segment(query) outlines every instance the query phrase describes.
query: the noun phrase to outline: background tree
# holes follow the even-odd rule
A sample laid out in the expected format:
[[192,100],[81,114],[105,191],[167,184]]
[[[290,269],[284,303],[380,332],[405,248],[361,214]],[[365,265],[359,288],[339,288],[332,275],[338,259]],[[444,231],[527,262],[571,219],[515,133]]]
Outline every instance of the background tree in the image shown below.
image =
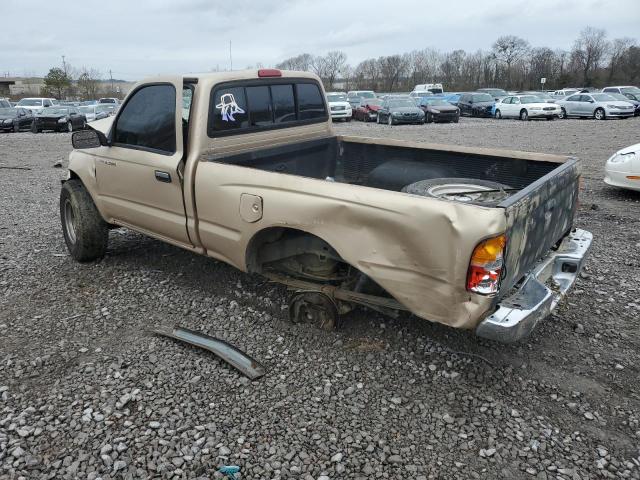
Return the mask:
[[504,64],[506,71],[506,88],[511,88],[512,82],[512,69],[515,63],[519,61],[529,52],[530,46],[527,41],[519,37],[511,35],[507,35],[498,38],[494,43],[492,47],[496,60]]
[[44,80],[45,85],[44,87],[45,91],[56,98],[60,99],[64,98],[66,90],[71,86],[71,78],[67,75],[63,69],[55,67],[50,69]]
[[587,27],[581,31],[579,38],[575,41],[571,55],[571,60],[574,69],[581,74],[579,79],[585,87],[592,86],[596,73],[609,49],[609,44],[606,39],[606,34],[605,30]]
[[77,80],[77,85],[80,96],[83,100],[94,99],[98,97],[100,88],[99,72],[96,70],[83,68]]

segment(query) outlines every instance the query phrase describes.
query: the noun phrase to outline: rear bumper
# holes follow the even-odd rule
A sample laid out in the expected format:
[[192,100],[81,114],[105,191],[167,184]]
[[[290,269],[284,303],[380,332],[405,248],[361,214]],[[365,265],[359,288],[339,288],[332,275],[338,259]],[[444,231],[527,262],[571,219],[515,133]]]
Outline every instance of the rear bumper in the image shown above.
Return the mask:
[[539,321],[547,317],[554,309],[574,283],[583,265],[592,241],[592,233],[577,228],[563,239],[559,248],[540,261],[521,283],[520,287],[511,295],[501,300],[496,311],[479,323],[475,331],[478,336],[505,343],[511,343],[526,337],[531,333]]

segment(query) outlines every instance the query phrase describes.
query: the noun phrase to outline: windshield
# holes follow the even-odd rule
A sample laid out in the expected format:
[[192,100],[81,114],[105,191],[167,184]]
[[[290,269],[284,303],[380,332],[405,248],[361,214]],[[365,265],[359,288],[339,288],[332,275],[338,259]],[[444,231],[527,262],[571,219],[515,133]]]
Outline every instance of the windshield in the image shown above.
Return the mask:
[[622,93],[627,93],[640,94],[640,88],[636,87],[622,87],[620,89]]
[[607,94],[601,94],[592,94],[593,99],[599,102],[615,100],[611,95]]
[[91,114],[95,113],[95,107],[91,106],[82,106],[80,107],[79,108],[80,112],[84,113],[85,114]]
[[347,101],[347,96],[345,95],[328,95],[327,98],[329,102],[334,102]]
[[357,92],[357,96],[364,98],[376,98],[374,93],[372,92],[360,91],[362,92]]
[[520,100],[522,104],[539,103],[543,103],[541,99],[539,97],[532,95],[525,95],[527,96],[522,96],[521,95]]
[[494,100],[492,96],[488,94],[474,94],[473,97],[473,101],[476,102],[493,102]]
[[17,111],[13,108],[0,108],[0,115],[12,116],[16,116],[15,115]]
[[508,95],[506,91],[502,89],[484,89],[482,90],[494,96],[506,96]]
[[431,88],[428,90],[434,94],[441,94],[443,93],[443,89],[441,88]]
[[19,101],[17,105],[20,106],[42,106],[42,101],[37,99],[23,99]]
[[42,113],[44,115],[66,115],[69,113],[69,109],[67,108],[53,107],[43,108]]
[[412,100],[406,99],[397,99],[389,101],[389,107],[392,108],[415,107],[416,107],[416,105]]
[[447,102],[442,99],[425,99],[424,101],[423,99],[423,104],[428,104],[434,106],[448,106],[452,105],[448,102]]

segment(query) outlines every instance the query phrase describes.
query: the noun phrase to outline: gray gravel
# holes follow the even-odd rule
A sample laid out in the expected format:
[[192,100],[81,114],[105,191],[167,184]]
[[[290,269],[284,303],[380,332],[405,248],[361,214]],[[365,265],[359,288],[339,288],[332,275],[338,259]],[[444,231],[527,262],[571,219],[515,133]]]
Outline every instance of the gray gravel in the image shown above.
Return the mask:
[[[108,255],[99,263],[79,265],[67,255],[60,229],[57,199],[65,170],[52,167],[57,160],[66,166],[70,143],[69,134],[0,134],[0,166],[31,167],[31,171],[0,169],[0,479],[51,479],[216,478],[215,470],[224,463],[241,465],[242,478],[359,479],[407,478],[414,479],[526,478],[541,479],[640,478],[639,298],[640,236],[640,195],[611,188],[601,183],[603,161],[615,150],[638,141],[640,118],[609,122],[581,121],[529,122],[462,119],[461,124],[391,127],[357,123],[335,125],[339,133],[574,154],[585,160],[585,184],[577,224],[595,233],[592,256],[571,297],[525,342],[508,347],[410,317],[393,321],[362,309],[349,314],[341,331],[330,333],[287,324],[284,289],[229,267],[125,230],[112,231]],[[263,362],[269,371],[261,380],[250,382],[205,352],[147,333],[149,328],[177,323],[229,340]]]

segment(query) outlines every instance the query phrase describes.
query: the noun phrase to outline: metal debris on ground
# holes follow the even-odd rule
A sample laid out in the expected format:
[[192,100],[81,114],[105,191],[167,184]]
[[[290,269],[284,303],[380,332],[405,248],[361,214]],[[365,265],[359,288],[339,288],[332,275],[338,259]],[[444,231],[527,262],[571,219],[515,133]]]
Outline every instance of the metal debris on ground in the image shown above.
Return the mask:
[[210,351],[235,368],[252,380],[262,377],[266,372],[265,368],[258,362],[248,355],[226,341],[198,332],[178,326],[176,326],[170,331],[159,329],[153,331],[153,333],[185,342],[190,344]]

